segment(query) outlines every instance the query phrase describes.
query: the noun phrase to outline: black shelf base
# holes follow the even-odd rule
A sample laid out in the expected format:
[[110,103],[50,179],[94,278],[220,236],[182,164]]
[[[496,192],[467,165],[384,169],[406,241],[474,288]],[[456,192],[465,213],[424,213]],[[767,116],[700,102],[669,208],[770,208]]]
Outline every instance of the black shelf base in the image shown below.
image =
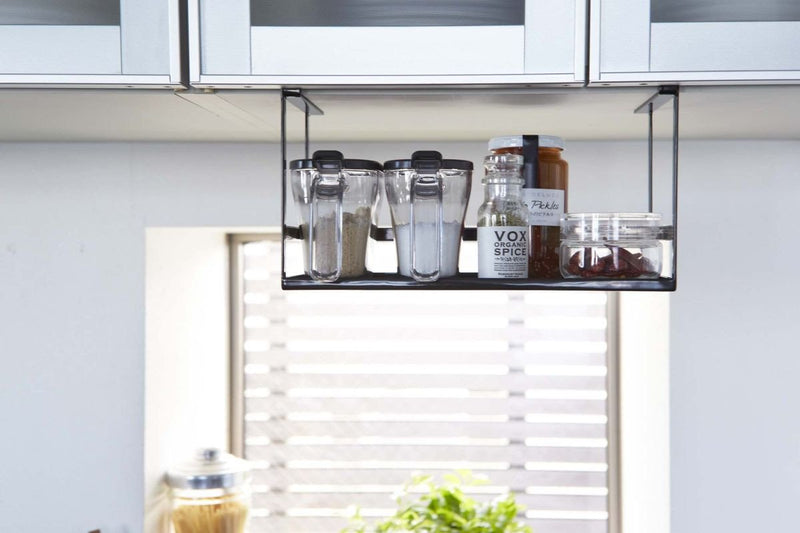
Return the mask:
[[394,289],[443,290],[580,290],[603,291],[633,291],[670,292],[676,290],[676,282],[674,278],[602,280],[526,279],[514,279],[510,280],[478,278],[476,273],[462,273],[454,277],[444,278],[435,282],[423,283],[397,274],[369,273],[358,278],[341,280],[332,283],[314,281],[307,275],[282,278],[282,289],[287,290],[342,290],[353,289],[390,290]]

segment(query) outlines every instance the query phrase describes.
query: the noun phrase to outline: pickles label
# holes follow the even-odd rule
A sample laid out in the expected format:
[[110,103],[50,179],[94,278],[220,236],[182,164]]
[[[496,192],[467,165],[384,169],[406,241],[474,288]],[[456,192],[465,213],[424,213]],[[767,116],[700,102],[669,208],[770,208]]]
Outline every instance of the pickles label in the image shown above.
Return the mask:
[[564,191],[559,189],[524,188],[522,191],[522,200],[528,209],[529,213],[529,222],[531,226],[559,226],[561,217],[564,213]]
[[527,278],[528,272],[528,227],[504,226],[477,227],[478,249],[478,278]]

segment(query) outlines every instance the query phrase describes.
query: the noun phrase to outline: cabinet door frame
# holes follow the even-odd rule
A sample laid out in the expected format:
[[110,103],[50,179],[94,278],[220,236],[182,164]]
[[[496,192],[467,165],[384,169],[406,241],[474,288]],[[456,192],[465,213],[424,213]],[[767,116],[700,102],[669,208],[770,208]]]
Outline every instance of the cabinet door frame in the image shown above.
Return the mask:
[[[652,70],[652,24],[650,20],[649,2],[640,0],[590,0],[589,71],[589,86],[626,85],[655,85],[680,82],[688,85],[721,84],[796,84],[800,78],[800,70],[725,70],[721,69],[707,70]],[[627,35],[631,43],[628,53],[648,56],[646,67],[639,66],[625,71],[609,71],[603,68],[605,60],[624,60],[618,57],[610,57],[607,50],[602,49],[602,34],[608,22],[603,20],[604,11],[603,3],[629,16],[625,20],[619,20],[618,27],[612,28],[616,36],[621,29]],[[730,24],[762,24],[769,27],[770,23],[738,23],[716,22],[700,24],[709,24],[719,33],[730,33],[731,27],[725,27]],[[632,63],[641,63],[641,60],[632,59]],[[641,16],[645,10],[647,14],[646,20]],[[800,22],[796,23],[800,36]],[[688,23],[695,26],[700,23]]]
[[[403,87],[427,85],[449,86],[510,84],[569,87],[585,85],[587,72],[586,57],[588,14],[588,0],[568,0],[570,9],[574,9],[572,49],[572,71],[567,73],[467,75],[439,75],[433,74],[411,75],[277,75],[252,74],[252,59],[250,55],[236,60],[241,65],[249,64],[251,71],[243,73],[204,74],[203,0],[189,0],[188,16],[189,36],[189,79],[192,86],[200,88],[250,88],[273,89],[285,86],[341,86],[364,85],[399,86]],[[530,52],[530,38],[526,29],[526,53]],[[232,39],[239,39],[245,30],[243,26],[238,29],[240,36]],[[529,3],[542,2],[546,0],[525,0]],[[526,23],[529,23],[528,10],[526,5]],[[247,32],[248,46],[252,46]],[[249,30],[249,7],[247,26]],[[240,26],[242,22],[237,20],[236,25]]]
[[[135,25],[147,21],[149,13],[142,16],[129,18],[131,23],[125,24],[125,10],[135,11],[141,5],[135,0],[122,0],[122,17],[119,26],[100,26],[106,29],[115,28],[119,34],[120,61],[116,72],[97,73],[87,72],[29,72],[0,73],[0,88],[158,88],[173,89],[183,87],[181,33],[181,0],[158,0],[166,5],[167,14],[166,21],[162,23],[167,33],[155,39],[150,35],[144,35],[131,38],[126,33],[136,31]],[[158,72],[143,73],[136,67],[126,67],[126,61],[138,55],[140,62],[151,62],[147,55],[163,47],[164,56],[158,59],[166,65],[166,70],[158,68]],[[58,26],[37,25],[29,27],[43,34],[43,39],[48,39],[48,31],[51,27],[56,30],[54,36],[59,28],[67,28],[77,32],[88,31],[97,26]],[[42,41],[36,44],[43,47],[51,43]],[[5,27],[15,29],[14,25]],[[147,68],[143,70],[154,70],[154,68]],[[148,43],[152,49],[147,48]]]

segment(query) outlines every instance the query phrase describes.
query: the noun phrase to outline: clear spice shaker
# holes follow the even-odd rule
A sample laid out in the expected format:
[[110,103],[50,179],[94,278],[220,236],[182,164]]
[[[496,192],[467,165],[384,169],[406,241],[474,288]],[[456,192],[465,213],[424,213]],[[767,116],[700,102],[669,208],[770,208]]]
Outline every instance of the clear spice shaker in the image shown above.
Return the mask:
[[528,210],[521,197],[523,156],[513,154],[493,154],[485,157],[484,164],[486,174],[483,180],[485,196],[484,202],[479,208],[477,225],[479,278],[503,278],[507,279],[528,278]]
[[470,192],[473,163],[465,160],[443,159],[438,151],[416,151],[410,159],[391,160],[384,163],[386,192],[391,214],[398,257],[399,274],[424,282],[435,281],[440,278],[455,276],[458,272],[459,253],[464,221]]
[[379,201],[379,181],[383,167],[376,161],[344,158],[340,151],[315,151],[312,158],[291,161],[289,166],[292,191],[300,216],[300,225],[303,236],[305,271],[314,281],[333,282],[341,279],[358,277],[366,273],[366,254],[371,222]]
[[175,533],[244,533],[248,520],[250,505],[250,466],[246,461],[214,448],[199,450],[192,460],[176,467],[167,473],[167,483],[171,490],[172,511],[171,518]]

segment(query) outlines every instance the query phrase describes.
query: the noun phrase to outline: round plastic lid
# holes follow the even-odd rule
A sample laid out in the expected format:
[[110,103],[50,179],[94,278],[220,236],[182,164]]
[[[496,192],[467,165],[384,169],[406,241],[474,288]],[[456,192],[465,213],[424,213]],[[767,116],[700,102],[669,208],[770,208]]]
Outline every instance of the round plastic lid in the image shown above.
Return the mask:
[[[382,165],[377,161],[357,159],[342,159],[342,169],[348,170],[379,171],[383,169]],[[315,168],[313,159],[300,159],[296,160],[292,160],[289,165],[290,170],[296,170],[311,169]]]
[[[472,171],[474,168],[472,161],[452,159],[441,159],[441,168],[445,170],[453,170]],[[407,170],[413,168],[413,163],[411,159],[403,159],[399,160],[394,160],[386,161],[383,166],[386,171],[395,170]]]
[[170,487],[180,489],[195,489],[199,490],[237,487],[249,482],[251,469],[249,462],[215,448],[205,448],[197,451],[193,459],[170,469],[167,474],[167,482]]
[[[507,136],[495,137],[489,140],[488,149],[491,151],[504,148],[515,148],[523,146],[523,135],[515,135],[513,136]],[[563,150],[565,149],[565,143],[563,139],[557,136],[539,135],[539,148],[557,148]]]
[[594,240],[598,241],[615,240],[628,238],[655,239],[658,232],[661,219],[661,215],[656,213],[607,213],[593,212],[591,213],[569,213],[561,216],[561,236],[565,239]]

